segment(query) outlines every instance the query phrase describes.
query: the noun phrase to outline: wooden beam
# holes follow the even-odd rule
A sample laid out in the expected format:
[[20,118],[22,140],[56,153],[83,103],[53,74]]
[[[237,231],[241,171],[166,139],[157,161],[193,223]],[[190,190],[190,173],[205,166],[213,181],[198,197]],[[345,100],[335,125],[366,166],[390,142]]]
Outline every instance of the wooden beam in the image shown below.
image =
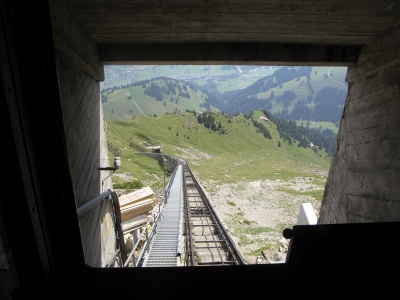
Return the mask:
[[121,46],[107,45],[99,45],[99,57],[101,64],[106,65],[137,64],[216,64],[269,65],[295,65],[316,66],[320,65],[329,66],[350,66],[356,63],[358,57],[359,47],[349,46],[332,46],[289,44],[245,43],[175,43],[171,44],[162,43],[158,44],[141,44]]

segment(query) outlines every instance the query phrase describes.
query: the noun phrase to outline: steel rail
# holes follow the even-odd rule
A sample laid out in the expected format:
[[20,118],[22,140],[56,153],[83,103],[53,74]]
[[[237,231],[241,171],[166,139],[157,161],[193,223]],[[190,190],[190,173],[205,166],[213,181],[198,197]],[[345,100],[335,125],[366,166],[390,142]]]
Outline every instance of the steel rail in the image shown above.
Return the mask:
[[[199,192],[199,196],[203,201],[204,205],[206,206],[203,210],[207,209],[210,214],[205,217],[211,217],[213,220],[218,233],[223,240],[226,246],[226,250],[231,258],[236,262],[234,263],[239,265],[243,265],[247,264],[227,232],[226,231],[213,208],[210,204],[205,192],[201,186],[198,182],[196,178],[187,164],[186,163],[186,168],[189,173],[191,178],[193,182],[191,186],[195,187]],[[208,222],[207,218],[206,220],[207,224]],[[220,247],[221,250],[224,247]],[[195,215],[191,217],[195,217]]]
[[[196,249],[206,249],[210,250],[211,260],[206,258],[206,261],[200,261],[196,263],[198,266],[215,265],[239,265],[246,264],[240,253],[229,236],[209,202],[208,198],[187,164],[184,164],[184,184],[186,219],[187,226],[186,227],[188,237],[187,240],[187,251],[191,253],[192,259],[194,259],[195,253],[200,259],[205,258],[197,253]],[[193,239],[192,231],[195,228],[200,228],[202,238],[198,235],[198,240]],[[200,221],[195,224],[192,222],[195,218]],[[197,247],[196,244],[200,244],[205,245]],[[194,243],[189,245],[189,242]]]
[[189,239],[187,236],[186,239],[186,260],[189,262],[190,266],[194,266],[194,259],[193,242],[193,238],[191,228],[190,212],[188,208],[188,197],[186,183],[186,170],[185,165],[187,164],[183,164],[183,176],[182,176],[184,195],[184,200],[185,218],[186,222],[185,223],[186,236],[189,235]]
[[[217,246],[217,242],[221,242],[220,241],[215,239],[212,228],[211,227],[207,217],[206,216],[205,221],[206,221],[208,226],[207,226],[211,234],[213,241],[209,241],[212,242]],[[220,249],[219,247],[216,248],[219,258],[220,258],[220,262],[224,265],[224,264]],[[196,243],[202,242],[204,241],[195,241],[197,240],[193,241]],[[201,210],[204,211],[204,208]],[[199,188],[197,187],[196,187],[197,189]],[[216,225],[217,227],[219,226],[217,225]],[[214,222],[215,224],[215,219]],[[225,240],[224,241],[225,243]]]
[[[190,187],[196,189],[196,192],[191,192],[190,195],[186,189],[186,194],[201,200],[191,201],[191,203],[195,202],[197,206],[191,206],[187,202],[188,207],[187,212],[190,218],[204,218],[203,220],[208,224],[203,224],[203,228],[207,227],[211,236],[212,240],[203,241],[190,238],[193,244],[202,243],[206,242],[207,244],[214,243],[215,246],[211,246],[202,249],[210,249],[212,248],[216,250],[219,258],[220,259],[219,264],[224,264],[220,249],[222,248],[216,243],[220,242],[214,238],[213,231],[208,220],[211,215],[206,212],[207,208],[204,204],[204,200],[200,193],[200,189],[193,179],[193,175],[189,170],[187,166],[185,169],[185,183],[190,180]],[[191,222],[190,226],[193,228],[193,224]],[[196,265],[202,265],[197,262]],[[194,245],[191,244],[192,250]],[[201,206],[197,205],[201,203]],[[216,262],[215,260],[212,261]],[[204,228],[203,231],[204,234]]]

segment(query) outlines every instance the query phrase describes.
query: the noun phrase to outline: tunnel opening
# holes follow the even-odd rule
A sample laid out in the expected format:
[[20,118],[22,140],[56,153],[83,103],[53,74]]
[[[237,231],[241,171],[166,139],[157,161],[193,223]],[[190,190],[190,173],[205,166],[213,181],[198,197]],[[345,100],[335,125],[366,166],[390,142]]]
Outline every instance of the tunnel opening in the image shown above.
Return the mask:
[[[347,67],[318,67],[239,65],[105,65],[106,78],[100,85],[104,115],[107,123],[123,120],[138,128],[126,133],[132,152],[162,144],[163,153],[179,157],[186,160],[200,180],[209,200],[242,253],[246,254],[246,261],[251,264],[283,262],[290,243],[282,236],[283,230],[299,223],[299,216],[302,204],[310,204],[317,220],[338,130],[347,91],[346,75]],[[159,178],[145,183],[154,189],[163,189],[161,172],[155,171]],[[118,188],[124,180],[118,174],[114,174],[113,182]],[[250,132],[258,142],[244,138]],[[168,135],[173,137],[168,141],[163,138]],[[133,236],[127,243],[135,242]],[[301,135],[295,135],[296,127]],[[231,104],[236,102],[236,110]],[[204,140],[210,140],[209,146]],[[136,168],[134,173],[141,173]],[[157,164],[149,160],[149,164]]]

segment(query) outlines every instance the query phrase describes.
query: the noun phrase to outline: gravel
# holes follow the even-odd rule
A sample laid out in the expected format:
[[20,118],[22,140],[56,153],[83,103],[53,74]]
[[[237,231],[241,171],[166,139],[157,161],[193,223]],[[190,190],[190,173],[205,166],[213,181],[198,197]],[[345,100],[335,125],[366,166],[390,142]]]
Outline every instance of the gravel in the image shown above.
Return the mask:
[[[269,263],[261,254],[255,255],[249,254],[263,247],[265,256],[272,261],[284,254],[287,248],[282,246],[283,238],[282,232],[284,228],[290,228],[296,224],[301,203],[311,203],[318,219],[321,202],[310,196],[300,194],[307,191],[323,190],[323,186],[314,184],[311,177],[298,177],[285,182],[278,180],[262,180],[251,182],[238,182],[231,184],[216,185],[214,182],[210,181],[202,186],[208,191],[213,191],[208,193],[209,199],[220,219],[224,224],[241,253],[249,263],[256,264]],[[269,228],[269,230],[256,234],[255,231],[261,228]],[[290,188],[290,193],[286,192]]]

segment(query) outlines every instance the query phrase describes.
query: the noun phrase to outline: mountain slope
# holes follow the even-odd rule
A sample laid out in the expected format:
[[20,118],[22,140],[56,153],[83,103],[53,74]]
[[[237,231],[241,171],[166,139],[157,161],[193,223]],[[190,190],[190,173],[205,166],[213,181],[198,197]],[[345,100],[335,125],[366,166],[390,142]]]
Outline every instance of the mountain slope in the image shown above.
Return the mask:
[[[197,114],[190,112],[162,114],[156,117],[137,116],[127,121],[106,120],[107,130],[107,140],[112,148],[119,148],[122,166],[113,176],[115,183],[125,182],[131,180],[142,180],[144,185],[149,185],[153,188],[158,188],[162,186],[162,171],[155,160],[145,157],[134,155],[139,151],[131,146],[138,145],[144,147],[144,143],[161,146],[164,154],[176,156],[187,161],[201,179],[212,180],[217,183],[235,182],[239,180],[251,181],[262,178],[279,179],[286,179],[290,177],[303,176],[312,168],[324,171],[328,171],[330,158],[323,149],[299,146],[299,141],[293,140],[290,144],[287,139],[281,138],[277,127],[274,123],[264,121],[263,126],[270,132],[270,138],[265,137],[264,131],[259,126],[255,126],[254,122],[260,122],[259,117],[263,113],[258,111],[251,117],[240,114],[232,116],[225,113]],[[199,122],[200,115],[203,119]]]
[[347,68],[335,68],[334,75],[331,67],[282,67],[270,75],[260,79],[250,86],[240,91],[232,91],[221,96],[221,100],[226,106],[229,113],[234,114],[239,112],[244,113],[248,113],[253,110],[264,109],[276,114],[277,117],[298,120],[328,121],[338,125],[342,112],[347,90],[347,85],[344,80]]
[[112,120],[126,120],[139,115],[145,116],[176,111],[193,110],[197,112],[203,112],[207,110],[220,110],[222,107],[217,98],[208,92],[200,89],[192,84],[183,81],[160,77],[127,85],[123,85],[119,88],[109,89],[103,89],[101,92],[105,119]]

